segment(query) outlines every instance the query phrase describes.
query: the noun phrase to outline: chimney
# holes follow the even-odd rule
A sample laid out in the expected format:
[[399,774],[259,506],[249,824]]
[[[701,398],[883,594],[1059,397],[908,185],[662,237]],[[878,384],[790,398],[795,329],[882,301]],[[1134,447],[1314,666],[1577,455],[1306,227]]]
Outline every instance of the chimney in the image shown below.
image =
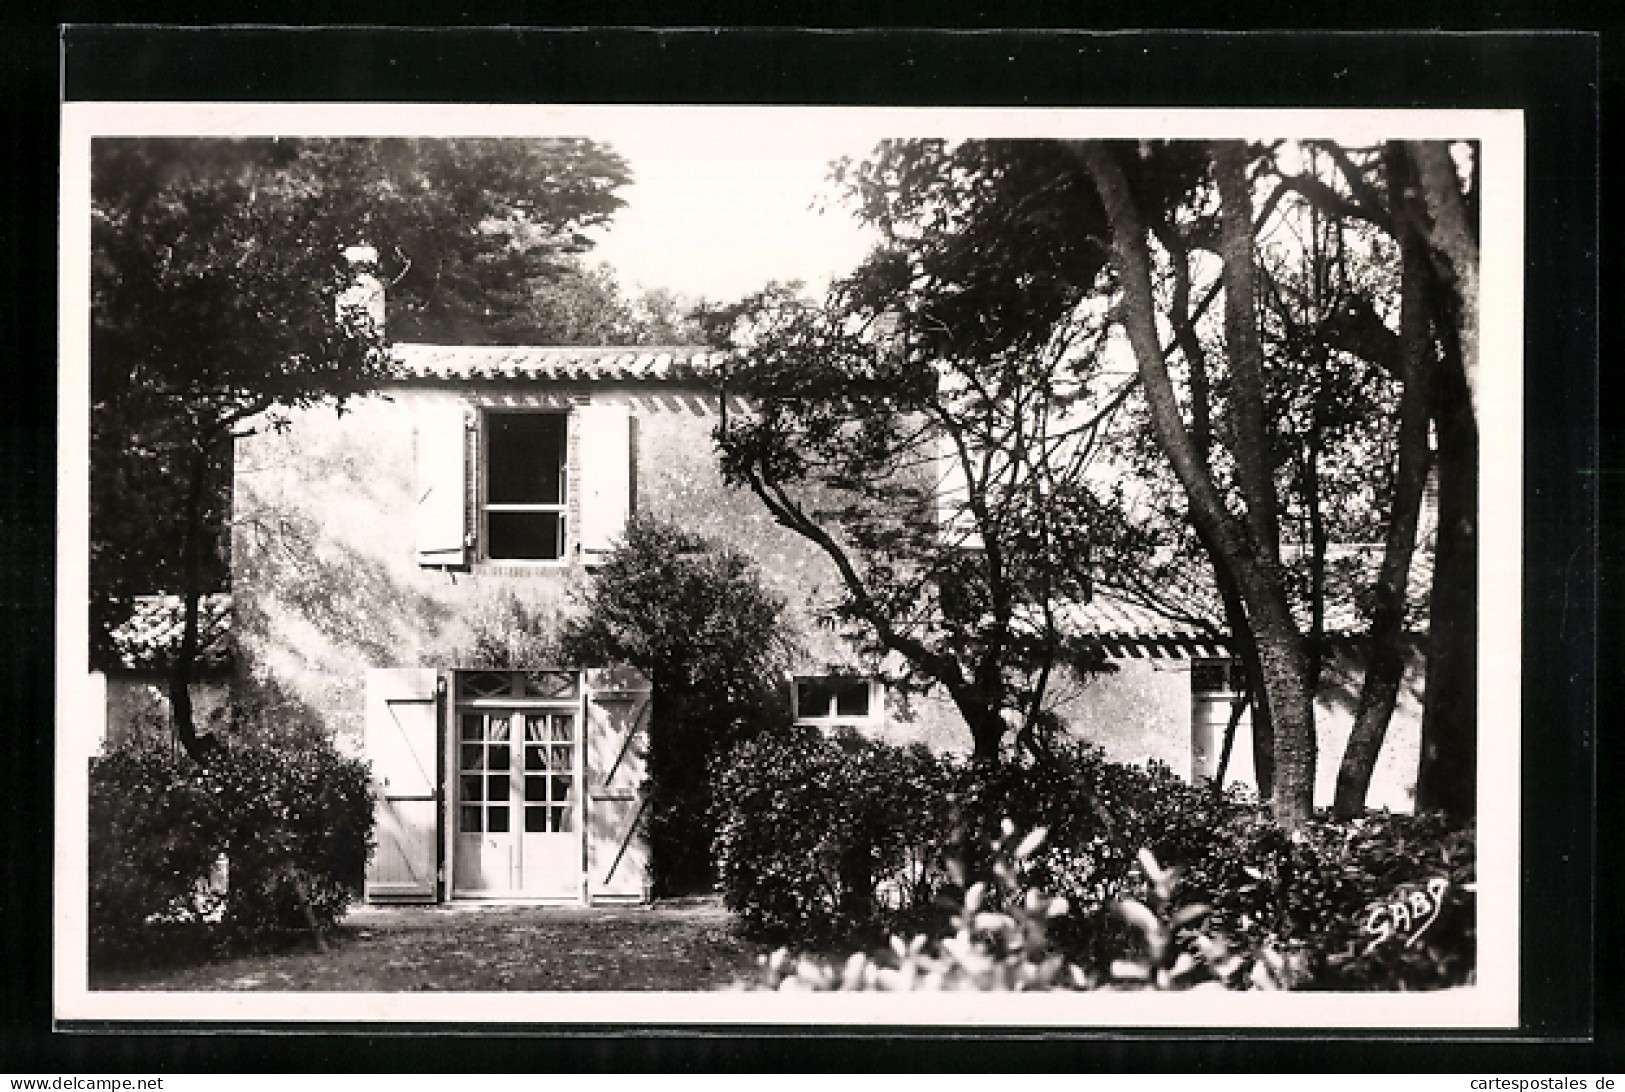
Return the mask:
[[382,336],[385,326],[385,297],[384,286],[379,274],[377,250],[369,245],[355,245],[344,248],[343,255],[350,268],[351,276],[350,286],[342,291],[338,298],[338,306],[341,320],[350,321],[360,317],[370,324],[373,331]]

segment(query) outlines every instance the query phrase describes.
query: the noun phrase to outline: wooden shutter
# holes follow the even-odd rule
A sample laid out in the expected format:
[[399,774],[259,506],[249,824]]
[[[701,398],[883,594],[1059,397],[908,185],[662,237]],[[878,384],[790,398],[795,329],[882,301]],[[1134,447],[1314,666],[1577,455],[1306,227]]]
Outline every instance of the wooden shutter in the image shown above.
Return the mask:
[[461,566],[467,564],[466,525],[466,428],[464,406],[457,400],[421,403],[417,412],[417,494],[416,525],[418,560],[422,566]]
[[649,851],[643,823],[647,799],[644,790],[651,696],[650,684],[636,671],[622,667],[586,671],[586,709],[585,760],[586,776],[588,895],[593,902],[642,901],[648,897]]
[[439,774],[437,762],[439,730],[438,674],[433,668],[369,669],[365,679],[365,750],[371,764],[376,823],[376,846],[366,869],[365,894],[368,901],[431,902],[436,900],[438,863],[436,849]]
[[631,425],[629,408],[625,405],[591,404],[578,407],[581,485],[580,524],[577,538],[581,555],[586,562],[600,559],[612,549],[623,534],[631,503]]

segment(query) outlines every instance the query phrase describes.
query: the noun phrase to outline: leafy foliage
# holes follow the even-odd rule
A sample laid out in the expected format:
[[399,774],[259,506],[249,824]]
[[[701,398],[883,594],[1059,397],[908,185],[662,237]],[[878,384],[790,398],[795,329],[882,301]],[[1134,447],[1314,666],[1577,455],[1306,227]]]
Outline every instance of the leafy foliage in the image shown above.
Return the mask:
[[[93,957],[109,961],[171,958],[182,946],[262,945],[286,940],[311,928],[329,929],[360,891],[371,840],[373,813],[365,763],[339,755],[330,745],[306,740],[290,746],[264,740],[232,744],[206,769],[168,748],[138,743],[113,749],[93,760],[90,779],[90,932]],[[228,864],[224,891],[210,876],[222,856]]]
[[882,935],[885,927],[928,911],[945,879],[942,862],[950,839],[948,781],[943,761],[921,748],[904,750],[847,732],[828,739],[816,729],[801,727],[761,736],[736,749],[718,778],[716,797],[719,812],[715,850],[726,903],[752,935],[816,947],[852,937]]
[[[1251,798],[1187,784],[1162,766],[1138,767],[1109,762],[1095,748],[1081,747],[1044,766],[978,764],[850,738],[829,740],[809,731],[786,737],[765,737],[737,751],[721,782],[725,813],[717,834],[725,897],[752,934],[814,951],[900,934],[952,932],[951,908],[972,879],[982,882],[973,910],[1018,917],[1030,890],[1065,901],[1067,914],[1043,915],[1045,943],[1081,968],[1089,984],[1110,980],[1125,988],[1188,988],[1208,981],[1234,988],[1435,988],[1470,980],[1474,963],[1472,905],[1474,835],[1433,816],[1374,815],[1351,822],[1318,820],[1296,835],[1284,833]],[[1441,893],[1434,922],[1408,910],[1410,928],[1383,937],[1370,929],[1374,913],[1396,901],[1417,907],[1423,890]],[[1046,835],[1006,861],[1016,830],[1044,830]],[[1011,809],[1001,820],[982,821],[995,800]],[[916,960],[924,949],[911,943],[898,956]],[[782,958],[774,974],[793,973]]]
[[[814,542],[832,558],[844,582],[832,615],[871,654],[901,656],[914,683],[943,686],[967,720],[978,756],[996,760],[1010,726],[1033,732],[1056,671],[1095,672],[1103,665],[1098,653],[1068,638],[1066,606],[1086,601],[1112,561],[1140,556],[1145,547],[1124,517],[1122,492],[1091,471],[1107,416],[1089,409],[1092,399],[1112,402],[1101,321],[1076,314],[1106,259],[1098,239],[1102,213],[1072,156],[1056,142],[883,142],[870,162],[840,169],[861,217],[882,229],[887,241],[815,306],[780,285],[713,317],[717,332],[741,351],[723,379],[753,406],[717,430],[725,478],[754,492],[778,522]],[[1042,178],[1045,199],[1034,216],[1025,201]]]
[[640,514],[629,521],[623,540],[604,562],[581,597],[582,612],[564,621],[559,641],[561,658],[572,663],[629,663],[650,678],[654,692],[649,754],[650,800],[649,832],[656,892],[666,894],[711,885],[715,876],[709,852],[713,832],[711,764],[738,743],[766,729],[780,730],[787,724],[789,703],[783,689],[794,647],[781,600],[764,586],[755,563],[740,553],[717,547],[677,525]]

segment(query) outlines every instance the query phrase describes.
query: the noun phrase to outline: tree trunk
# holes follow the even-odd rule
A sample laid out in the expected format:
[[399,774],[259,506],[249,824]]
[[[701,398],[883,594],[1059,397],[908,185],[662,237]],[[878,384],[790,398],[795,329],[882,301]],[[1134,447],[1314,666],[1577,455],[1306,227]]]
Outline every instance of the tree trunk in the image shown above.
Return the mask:
[[1406,664],[1404,621],[1409,575],[1428,470],[1428,421],[1434,350],[1429,300],[1430,275],[1424,240],[1420,236],[1411,192],[1406,157],[1391,145],[1385,156],[1402,260],[1401,316],[1397,368],[1402,385],[1394,498],[1382,565],[1375,590],[1376,604],[1368,640],[1365,673],[1355,718],[1339,770],[1333,808],[1338,817],[1349,818],[1364,812],[1370,782],[1397,700]]
[[1477,697],[1478,437],[1465,376],[1448,350],[1439,374],[1435,415],[1438,439],[1438,488],[1439,522],[1430,608],[1429,652],[1417,789],[1417,810],[1440,810],[1461,822],[1476,817]]
[[[1289,829],[1299,828],[1312,812],[1315,748],[1312,696],[1307,688],[1307,658],[1281,583],[1272,489],[1265,496],[1257,480],[1248,494],[1248,521],[1245,526],[1230,513],[1212,476],[1185,427],[1156,332],[1150,256],[1143,225],[1122,171],[1105,145],[1085,141],[1080,150],[1099,191],[1112,227],[1114,255],[1123,294],[1122,322],[1134,352],[1157,439],[1186,492],[1198,531],[1210,539],[1234,570],[1259,655],[1263,685],[1259,705],[1268,705],[1273,729],[1275,767],[1270,805],[1277,821]],[[1231,348],[1238,389],[1253,381],[1253,391],[1237,393],[1237,403],[1251,401],[1258,393],[1256,359],[1242,360],[1256,350],[1256,319],[1251,312],[1250,249],[1243,255],[1234,235],[1242,230],[1251,237],[1250,214],[1236,217],[1233,207],[1226,224],[1226,289],[1249,301],[1248,323],[1243,323]],[[1264,434],[1240,436],[1236,461],[1248,460],[1256,475],[1268,452]],[[1220,148],[1214,154],[1233,174],[1235,152]],[[1234,207],[1234,178],[1220,186]],[[1235,268],[1243,256],[1249,265],[1246,278]],[[1262,429],[1262,416],[1249,413],[1244,418]]]
[[203,525],[203,495],[207,480],[208,460],[206,447],[201,446],[193,452],[193,464],[182,519],[182,581],[183,619],[182,637],[169,673],[169,690],[172,722],[176,737],[187,754],[200,765],[206,764],[208,749],[197,733],[190,689],[199,652],[200,601],[203,594],[201,564]]

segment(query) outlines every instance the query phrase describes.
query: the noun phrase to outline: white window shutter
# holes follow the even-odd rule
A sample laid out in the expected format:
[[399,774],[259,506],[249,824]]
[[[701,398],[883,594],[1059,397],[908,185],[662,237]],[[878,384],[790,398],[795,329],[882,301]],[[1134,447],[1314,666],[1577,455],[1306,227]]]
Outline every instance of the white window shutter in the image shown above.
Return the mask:
[[631,504],[631,420],[628,406],[612,404],[590,404],[579,407],[579,462],[582,480],[578,542],[583,561],[599,560],[612,549],[623,534]]
[[417,486],[416,531],[419,564],[427,566],[461,566],[467,564],[466,523],[466,484],[465,409],[459,401],[422,403],[417,412]]

